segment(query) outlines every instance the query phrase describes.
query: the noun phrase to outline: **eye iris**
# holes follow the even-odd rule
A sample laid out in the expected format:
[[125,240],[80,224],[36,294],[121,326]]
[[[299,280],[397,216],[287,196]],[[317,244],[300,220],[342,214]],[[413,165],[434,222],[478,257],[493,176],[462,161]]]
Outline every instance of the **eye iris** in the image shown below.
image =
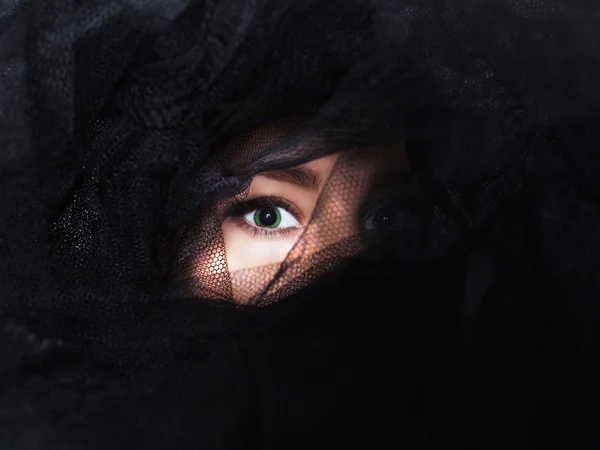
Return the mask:
[[277,208],[258,208],[254,214],[254,220],[257,225],[261,227],[276,228],[280,224],[281,220],[281,215]]

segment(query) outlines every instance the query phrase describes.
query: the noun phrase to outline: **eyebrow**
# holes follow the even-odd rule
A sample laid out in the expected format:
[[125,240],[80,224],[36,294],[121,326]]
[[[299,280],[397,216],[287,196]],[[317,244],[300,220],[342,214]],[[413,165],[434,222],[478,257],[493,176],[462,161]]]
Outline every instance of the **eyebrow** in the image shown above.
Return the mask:
[[263,172],[258,174],[266,178],[291,184],[301,187],[314,192],[318,191],[322,182],[322,177],[316,172],[308,168],[294,167],[290,167]]

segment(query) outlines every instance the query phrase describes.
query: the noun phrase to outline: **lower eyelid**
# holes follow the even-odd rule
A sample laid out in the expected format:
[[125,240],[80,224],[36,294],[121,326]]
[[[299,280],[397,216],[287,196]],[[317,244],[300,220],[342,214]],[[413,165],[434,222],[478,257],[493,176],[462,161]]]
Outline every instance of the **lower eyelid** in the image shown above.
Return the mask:
[[278,237],[287,237],[298,232],[302,230],[303,226],[285,228],[281,229],[274,229],[271,231],[267,231],[268,229],[255,226],[256,225],[251,224],[246,221],[243,216],[234,216],[227,219],[230,220],[239,228],[241,228],[246,232],[250,233],[256,236],[264,237],[268,238],[269,237],[277,238]]
[[297,227],[284,228],[282,229],[276,229],[271,231],[267,231],[267,229],[254,226],[246,223],[242,228],[246,228],[244,231],[251,233],[253,236],[270,239],[268,238],[277,239],[279,238],[284,239],[293,236],[301,229]]

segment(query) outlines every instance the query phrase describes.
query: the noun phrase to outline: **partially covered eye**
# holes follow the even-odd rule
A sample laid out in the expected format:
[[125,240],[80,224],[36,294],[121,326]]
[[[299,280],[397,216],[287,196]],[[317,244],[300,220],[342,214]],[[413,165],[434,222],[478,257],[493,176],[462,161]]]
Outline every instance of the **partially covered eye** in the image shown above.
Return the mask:
[[293,215],[281,207],[262,207],[264,208],[259,208],[244,215],[244,219],[252,225],[262,228],[269,228],[273,229],[280,228],[293,228],[297,227],[301,224],[295,219]]
[[388,204],[379,204],[370,210],[365,216],[363,224],[364,230],[368,232],[380,232],[385,231],[395,225],[402,215],[398,207]]

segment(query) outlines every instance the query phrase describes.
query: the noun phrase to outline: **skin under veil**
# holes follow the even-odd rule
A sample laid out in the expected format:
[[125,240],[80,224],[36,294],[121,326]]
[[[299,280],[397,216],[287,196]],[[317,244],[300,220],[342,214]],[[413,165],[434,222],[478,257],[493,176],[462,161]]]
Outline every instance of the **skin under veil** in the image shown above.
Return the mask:
[[[339,155],[333,155],[311,161],[298,167],[308,172],[316,182],[312,184],[303,183],[301,178],[296,179],[258,174],[253,179],[248,192],[247,200],[251,201],[258,198],[271,197],[275,196],[283,199],[291,204],[293,222],[288,221],[290,226],[286,227],[282,225],[278,228],[260,230],[260,226],[254,220],[241,217],[229,217],[222,223],[222,228],[227,258],[227,264],[230,271],[262,266],[280,262],[284,260],[308,223],[311,217],[326,181],[329,177]],[[240,220],[247,222],[246,227]]]
[[[349,163],[344,154],[334,154],[319,158],[297,166],[258,174],[254,177],[244,198],[223,220],[221,228],[225,251],[227,268],[210,263],[204,254],[199,257],[207,262],[203,267],[220,267],[219,271],[225,270],[230,273],[234,302],[245,303],[265,287],[255,282],[250,290],[247,281],[243,286],[236,275],[259,267],[273,267],[290,257],[307,260],[314,254],[344,239],[359,234],[358,214],[372,180],[382,169],[390,167],[390,160],[381,157],[382,151],[372,153],[380,157],[367,156]],[[396,168],[407,167],[407,159],[403,156],[393,164]],[[344,189],[336,189],[335,176],[344,176]],[[302,238],[302,251],[296,248]],[[319,218],[314,220],[318,212]]]

